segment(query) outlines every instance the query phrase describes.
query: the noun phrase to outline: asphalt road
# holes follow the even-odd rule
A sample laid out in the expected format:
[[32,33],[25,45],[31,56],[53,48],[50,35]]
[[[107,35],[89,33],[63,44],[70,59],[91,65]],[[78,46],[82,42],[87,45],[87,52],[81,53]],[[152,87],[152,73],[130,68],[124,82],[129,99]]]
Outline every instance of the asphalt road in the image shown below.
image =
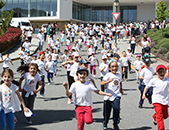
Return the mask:
[[[18,112],[14,115],[16,115],[18,121],[16,125],[16,130],[77,130],[77,121],[75,117],[74,105],[72,104],[68,105],[67,102],[68,98],[66,96],[64,87],[62,85],[63,82],[67,80],[66,73],[66,69],[62,68],[59,61],[58,66],[59,72],[58,70],[57,76],[54,77],[54,81],[51,85],[47,85],[47,78],[46,80],[45,93],[45,97],[41,98],[38,93],[35,101],[34,112],[37,116],[32,118],[33,125],[26,124],[26,120],[22,112]],[[138,88],[138,84],[136,84],[135,73],[131,73],[129,76],[129,82],[123,82],[123,87],[124,93],[121,99],[121,110],[120,114],[121,120],[119,126],[121,130],[155,130],[158,128],[152,124],[152,116],[154,112],[153,106],[149,104],[147,99],[145,101],[142,109],[138,108],[138,106],[140,95]],[[94,123],[90,125],[85,125],[85,130],[102,130],[103,108],[103,96],[98,95],[93,92],[93,115]],[[14,61],[14,66],[10,66],[15,73],[15,79],[19,79],[20,75],[16,71],[17,67],[20,65],[20,61]],[[121,41],[117,43],[120,48],[120,52],[127,49],[128,47],[127,41]],[[97,65],[96,75],[95,82],[100,90],[100,78],[99,80],[100,75],[99,70]],[[87,51],[85,46],[80,54],[85,58],[87,58]],[[101,56],[100,52],[102,49],[100,45],[98,51],[96,55],[101,64]],[[112,119],[110,119],[108,126],[108,130],[113,130],[112,125]],[[166,129],[169,129],[169,120],[165,120]],[[152,65],[155,70],[155,66],[159,63],[155,60]],[[136,53],[140,53],[140,48],[136,47]],[[44,48],[47,48],[47,43],[45,43]],[[0,68],[1,73],[3,68]],[[67,46],[63,46],[62,49],[65,47]]]

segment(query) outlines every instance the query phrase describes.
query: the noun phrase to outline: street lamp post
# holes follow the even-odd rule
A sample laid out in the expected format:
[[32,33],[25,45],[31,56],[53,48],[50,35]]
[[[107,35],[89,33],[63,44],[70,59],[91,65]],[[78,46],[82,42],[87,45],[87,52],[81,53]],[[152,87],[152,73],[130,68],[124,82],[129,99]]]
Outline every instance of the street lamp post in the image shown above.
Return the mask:
[[[115,0],[114,3],[115,8],[116,6],[116,11],[117,13],[117,9],[119,5],[119,0]],[[117,43],[117,36],[116,31],[117,23],[117,19],[116,21],[115,25],[116,23],[115,30],[115,43]]]

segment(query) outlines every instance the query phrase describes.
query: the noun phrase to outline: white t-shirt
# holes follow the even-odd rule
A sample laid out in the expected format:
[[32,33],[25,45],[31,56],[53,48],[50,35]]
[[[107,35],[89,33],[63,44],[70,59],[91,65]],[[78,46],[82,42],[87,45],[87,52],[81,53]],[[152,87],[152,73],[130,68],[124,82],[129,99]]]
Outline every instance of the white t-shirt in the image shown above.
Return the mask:
[[51,73],[55,72],[54,71],[54,66],[56,65],[52,60],[51,62],[47,62],[46,64],[47,70]]
[[47,54],[46,52],[45,55],[46,61],[48,61],[48,57],[51,53],[50,50]]
[[119,74],[114,74],[110,72],[108,73],[104,76],[103,80],[107,81],[112,78],[113,78],[113,81],[107,84],[106,83],[107,88],[106,91],[107,93],[111,93],[113,95],[111,97],[107,96],[104,97],[104,100],[115,101],[113,100],[117,97],[121,97],[122,95],[120,92],[120,86],[121,78],[121,74],[117,73]]
[[90,64],[92,65],[96,65],[97,59],[97,57],[96,56],[92,57],[94,56],[90,56],[91,59],[89,60],[91,61]]
[[109,51],[107,50],[103,50],[101,51],[102,55],[107,55]]
[[65,38],[65,34],[61,34],[61,38]]
[[119,49],[119,47],[113,46],[112,51],[113,49],[113,53],[117,53]]
[[93,49],[95,48],[89,48],[88,50],[88,54],[91,55],[92,55],[92,52],[96,51]]
[[118,66],[118,70],[117,73],[121,74],[122,70],[121,72],[122,66],[122,65],[121,61],[119,61],[117,62]]
[[8,68],[10,64],[11,59],[10,58],[9,56],[8,59],[7,57],[3,63],[3,68]]
[[152,103],[159,103],[163,105],[168,105],[169,101],[168,100],[168,95],[169,83],[169,79],[166,77],[165,76],[163,80],[160,80],[156,78],[150,80],[150,81],[146,86],[146,88],[154,87],[153,88]]
[[28,37],[32,37],[32,31],[28,31],[27,34]]
[[75,94],[75,98],[74,105],[83,106],[92,106],[93,102],[92,104],[92,96],[91,92],[97,90],[93,84],[92,82],[88,81],[87,81],[83,84],[78,81],[76,82],[74,82],[71,86],[70,90],[68,91]]
[[45,61],[41,61],[39,58],[37,61],[38,69],[41,71],[40,76],[45,75]]
[[100,71],[101,78],[102,77],[103,77],[109,72],[108,65],[104,63],[101,63],[99,67],[99,70],[102,70],[104,67],[105,66],[106,66],[104,70],[102,72]]
[[53,54],[51,54],[52,56],[52,61],[56,61],[58,58],[58,54],[51,53]]
[[149,82],[153,77],[154,71],[152,67],[149,68],[149,69],[145,67],[145,68],[142,69],[140,73],[140,76],[144,78],[143,83],[142,81],[142,85],[147,85]]
[[143,47],[141,48],[144,48],[148,46],[149,42],[147,41],[143,42],[145,41],[142,41]]
[[132,58],[131,60],[132,56],[132,52],[129,53],[128,50],[126,53],[128,58],[129,58],[130,61],[132,61]]
[[25,51],[30,51],[30,49],[31,43],[29,42],[24,42],[22,46],[25,48]]
[[123,67],[124,66],[128,66],[128,61],[131,60],[127,57],[122,57],[118,60],[121,61]]
[[70,39],[69,41],[67,38],[66,43],[67,46],[70,45]]
[[138,68],[135,68],[139,70],[140,69],[142,65],[144,65],[143,61],[139,60],[136,60],[134,63],[134,65]]
[[25,82],[23,88],[23,89],[28,93],[24,96],[27,97],[30,95],[34,95],[33,91],[37,90],[36,89],[36,86],[39,81],[41,81],[41,78],[39,74],[37,74],[33,77],[34,76],[31,76],[29,72],[28,72],[23,75],[23,76],[25,80]]
[[40,41],[44,41],[44,34],[42,33],[38,33],[37,38],[38,36],[38,43]]
[[21,110],[19,101],[18,100],[17,96],[15,92],[19,89],[17,86],[12,83],[11,82],[11,86],[8,88],[3,85],[5,84],[0,85],[0,109],[3,109],[5,114],[10,112],[14,113],[15,111],[19,111]]
[[98,40],[94,40],[94,47],[97,47],[98,45]]
[[50,46],[53,47],[55,46],[55,41],[56,40],[52,39],[50,41]]
[[36,63],[37,65],[37,60],[32,60],[31,63]]
[[68,59],[68,55],[64,54],[61,56],[63,59],[63,61],[66,61]]
[[24,64],[26,64],[31,63],[32,59],[32,57],[27,55],[25,55],[24,57],[25,61],[24,59]]
[[79,67],[79,63],[74,63],[70,68],[70,76],[74,77],[76,74],[77,70]]
[[20,59],[23,59],[26,54],[25,50],[24,52],[22,51],[19,52],[20,56]]

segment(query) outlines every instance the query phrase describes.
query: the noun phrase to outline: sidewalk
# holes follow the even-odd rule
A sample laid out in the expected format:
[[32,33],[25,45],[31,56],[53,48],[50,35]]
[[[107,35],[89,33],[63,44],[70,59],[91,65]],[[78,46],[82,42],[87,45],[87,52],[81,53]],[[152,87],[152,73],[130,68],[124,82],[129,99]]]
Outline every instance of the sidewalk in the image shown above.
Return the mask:
[[[13,60],[16,60],[20,59],[19,51],[20,53],[21,50],[21,46],[19,45],[21,44],[17,45],[9,51],[9,56],[13,62]],[[36,52],[38,48],[38,39],[36,38],[37,34],[33,34],[33,37],[31,43],[30,51],[30,55],[31,55],[35,53],[36,53]],[[0,63],[2,63],[3,62],[1,58],[0,59]],[[5,55],[3,55],[3,60],[5,57]]]

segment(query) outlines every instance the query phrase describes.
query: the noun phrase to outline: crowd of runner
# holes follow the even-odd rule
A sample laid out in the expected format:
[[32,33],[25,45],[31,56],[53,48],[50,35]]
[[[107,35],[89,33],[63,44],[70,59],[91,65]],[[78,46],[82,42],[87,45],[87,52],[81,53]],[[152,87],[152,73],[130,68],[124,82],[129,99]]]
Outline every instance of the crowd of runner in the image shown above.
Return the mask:
[[[14,77],[13,72],[10,68],[10,63],[13,64],[8,53],[6,54],[6,58],[3,59],[2,85],[0,87],[0,126],[1,130],[6,130],[6,123],[5,116],[7,116],[8,123],[8,127],[10,130],[14,130],[16,118],[13,112],[21,110],[16,95],[19,99],[25,112],[25,113],[29,113],[33,112],[33,108],[36,95],[39,92],[41,96],[45,96],[45,77],[47,77],[48,83],[49,86],[54,80],[54,76],[57,76],[58,66],[58,61],[63,63],[60,64],[67,70],[67,82],[62,83],[65,87],[66,93],[68,97],[68,104],[72,103],[73,93],[75,97],[75,101],[74,101],[77,120],[77,124],[78,130],[84,130],[84,123],[89,124],[93,123],[92,112],[92,100],[91,91],[104,96],[103,119],[103,129],[106,130],[109,119],[110,118],[111,108],[113,108],[113,126],[115,130],[119,130],[120,116],[120,100],[123,93],[123,84],[128,81],[128,76],[131,72],[133,67],[136,74],[136,79],[140,92],[140,100],[138,104],[139,109],[143,107],[144,98],[147,98],[150,104],[153,104],[156,113],[153,116],[154,124],[158,126],[158,130],[164,130],[164,119],[168,119],[168,98],[169,80],[167,74],[169,67],[161,64],[157,66],[155,72],[151,65],[150,51],[151,49],[151,40],[147,35],[147,30],[164,28],[169,26],[167,22],[160,23],[156,18],[154,21],[150,21],[143,23],[133,22],[117,24],[117,26],[110,24],[108,21],[105,26],[96,24],[89,24],[91,23],[77,25],[76,23],[68,23],[66,30],[61,32],[57,31],[57,23],[51,24],[40,30],[37,36],[38,40],[38,50],[39,54],[34,54],[30,57],[30,50],[33,33],[30,31],[23,30],[22,37],[21,52],[19,53],[21,62],[21,66],[17,68],[17,72],[22,73],[19,82],[13,80]],[[135,47],[137,44],[137,36],[141,34],[145,34],[141,41],[142,54],[136,54],[137,60],[135,61],[132,60],[135,55]],[[125,50],[121,50],[115,41],[115,37],[117,37],[118,41],[127,39],[131,46]],[[96,73],[100,73],[100,77],[101,81],[100,86],[96,86],[95,79]],[[27,123],[32,125],[31,116],[33,115],[25,114]],[[87,57],[82,57],[81,54],[82,49],[87,48]],[[101,64],[98,55],[100,54],[102,55]],[[96,72],[96,66],[99,65],[99,72]],[[49,46],[46,48],[42,47],[45,43]],[[25,79],[24,86],[21,82]],[[157,75],[157,78],[153,78],[153,75]],[[22,96],[18,93],[22,91]]]

